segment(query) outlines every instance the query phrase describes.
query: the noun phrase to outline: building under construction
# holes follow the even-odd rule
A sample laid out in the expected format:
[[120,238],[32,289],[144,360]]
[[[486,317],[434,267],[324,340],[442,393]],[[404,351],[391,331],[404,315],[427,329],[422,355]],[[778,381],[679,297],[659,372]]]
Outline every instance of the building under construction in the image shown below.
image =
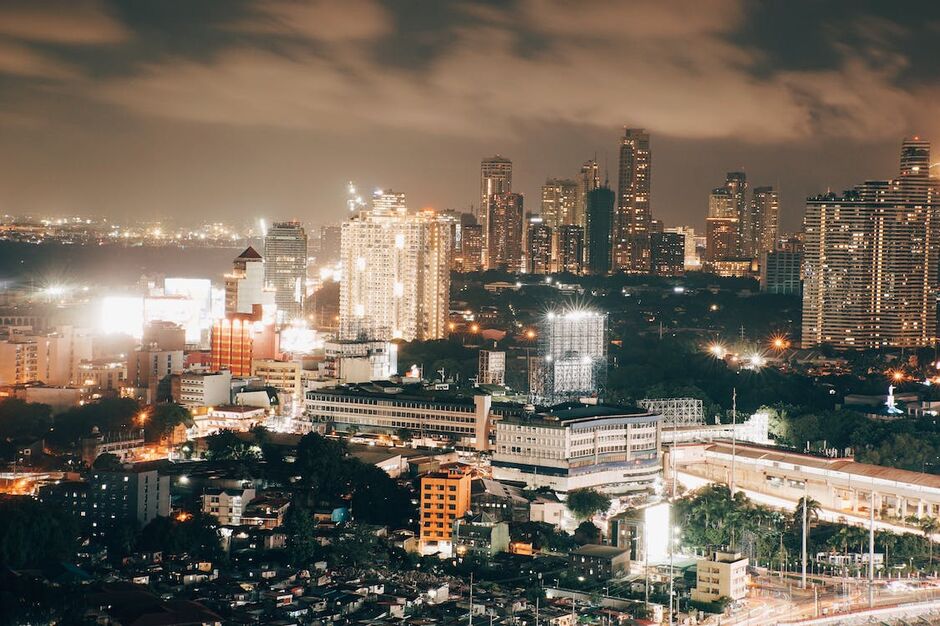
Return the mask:
[[606,381],[607,369],[608,325],[607,313],[581,308],[572,308],[561,311],[547,313],[539,324],[539,366],[533,377],[533,396],[537,403],[552,404],[572,399],[597,396]]

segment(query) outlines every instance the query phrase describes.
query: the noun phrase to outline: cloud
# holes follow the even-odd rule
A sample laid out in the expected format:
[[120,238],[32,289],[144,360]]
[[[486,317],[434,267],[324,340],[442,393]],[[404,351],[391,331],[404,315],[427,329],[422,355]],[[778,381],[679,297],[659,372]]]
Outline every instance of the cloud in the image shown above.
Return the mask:
[[233,30],[258,34],[271,34],[292,35],[322,42],[340,42],[372,39],[386,34],[391,31],[393,25],[391,17],[380,5],[371,0],[345,0],[340,4],[326,0],[262,0],[257,6],[251,17],[238,21],[228,28]]
[[528,124],[564,123],[608,127],[626,123],[645,126],[655,133],[693,139],[731,138],[755,142],[779,142],[819,136],[866,138],[893,136],[932,113],[921,105],[935,94],[896,87],[895,78],[905,65],[903,57],[885,50],[893,33],[885,25],[861,21],[858,27],[879,45],[871,58],[844,50],[842,65],[821,70],[756,74],[754,70],[764,59],[760,50],[733,42],[732,33],[743,27],[743,4],[734,0],[680,0],[678,5],[647,0],[590,4],[532,0],[501,14],[475,11],[476,19],[453,27],[450,42],[420,70],[389,67],[372,50],[392,28],[389,16],[372,1],[307,5],[285,0],[269,0],[259,5],[265,19],[252,23],[255,31],[327,42],[326,48],[292,47],[287,54],[249,45],[223,50],[208,61],[174,60],[144,67],[136,77],[112,80],[94,88],[95,96],[142,114],[206,123],[328,130],[387,128],[479,138],[512,136]]
[[0,73],[18,76],[51,79],[65,79],[74,77],[78,74],[72,67],[51,58],[24,45],[0,39]]
[[88,45],[120,43],[128,39],[128,33],[123,25],[108,14],[100,2],[93,0],[52,0],[40,3],[34,0],[4,0],[0,5],[0,34],[25,41],[74,45]]

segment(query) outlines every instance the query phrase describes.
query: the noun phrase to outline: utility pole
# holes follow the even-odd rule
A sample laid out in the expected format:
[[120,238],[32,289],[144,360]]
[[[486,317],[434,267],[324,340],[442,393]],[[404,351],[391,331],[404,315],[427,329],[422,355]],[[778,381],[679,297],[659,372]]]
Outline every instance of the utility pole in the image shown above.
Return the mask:
[[807,526],[808,510],[807,512],[808,496],[807,484],[804,479],[804,492],[802,512],[802,564],[801,587],[806,590],[807,574]]
[[473,612],[473,574],[472,570],[470,575],[469,598],[469,611],[468,626],[472,626]]
[[735,489],[735,471],[736,449],[736,387],[733,388],[732,407],[732,453],[729,484],[730,490],[730,495],[733,497]]
[[874,493],[874,486],[872,482],[872,488],[870,492],[870,505],[869,534],[869,581],[868,592],[869,608],[873,608],[874,567],[874,542],[875,538],[874,525],[874,510],[875,506]]
[[673,566],[674,544],[674,535],[672,515],[672,508],[670,505],[669,526],[669,531],[668,535],[669,539],[669,556],[670,560],[669,565],[669,601],[668,626],[672,626],[673,622],[674,600],[674,581]]

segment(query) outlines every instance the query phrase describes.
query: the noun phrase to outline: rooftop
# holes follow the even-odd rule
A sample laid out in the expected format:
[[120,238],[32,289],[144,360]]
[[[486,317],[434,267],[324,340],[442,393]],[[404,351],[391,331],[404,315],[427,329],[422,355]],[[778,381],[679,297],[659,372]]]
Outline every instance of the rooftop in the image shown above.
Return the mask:
[[613,546],[594,544],[588,544],[576,549],[570,551],[570,555],[585,556],[603,558],[611,558],[619,556],[628,552],[628,549],[618,548]]

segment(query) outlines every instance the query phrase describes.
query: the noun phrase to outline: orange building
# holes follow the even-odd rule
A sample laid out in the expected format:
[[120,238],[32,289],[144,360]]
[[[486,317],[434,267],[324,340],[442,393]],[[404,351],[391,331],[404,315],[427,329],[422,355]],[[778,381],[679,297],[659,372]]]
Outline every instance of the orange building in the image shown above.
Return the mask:
[[274,358],[276,350],[275,332],[272,324],[266,324],[263,320],[261,305],[254,305],[252,314],[238,313],[230,313],[213,323],[211,338],[211,366],[214,371],[229,370],[234,377],[243,377],[252,375],[252,359]]
[[431,543],[450,543],[454,520],[462,518],[470,508],[471,478],[469,471],[462,467],[452,467],[427,474],[421,478],[421,513],[420,542],[422,546]]

